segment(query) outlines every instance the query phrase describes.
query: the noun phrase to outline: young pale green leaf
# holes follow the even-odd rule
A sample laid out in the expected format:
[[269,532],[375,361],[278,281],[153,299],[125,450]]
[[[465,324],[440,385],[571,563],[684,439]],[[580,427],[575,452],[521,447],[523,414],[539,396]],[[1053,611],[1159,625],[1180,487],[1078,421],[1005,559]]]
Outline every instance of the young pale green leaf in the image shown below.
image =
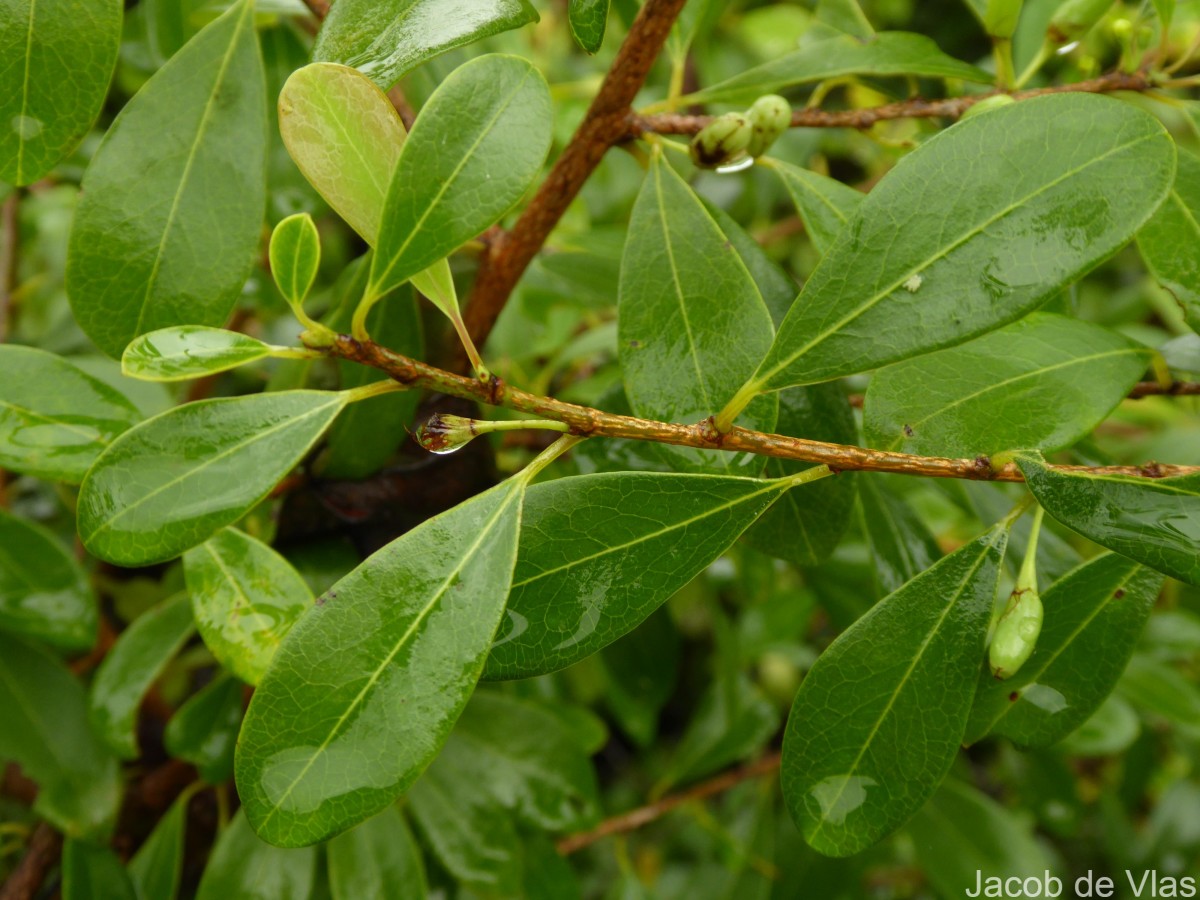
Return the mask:
[[27,185],[39,180],[74,149],[94,122],[101,109],[118,55],[122,24],[122,3],[116,0],[7,0],[0,11],[0,108],[0,180],[15,185]]
[[142,419],[138,409],[117,390],[87,374],[62,357],[45,351],[13,344],[0,346],[0,467],[49,480],[78,484],[101,451],[116,437]]
[[859,478],[859,491],[864,529],[873,553],[876,577],[883,594],[890,594],[931,566],[942,555],[935,538],[921,519],[901,497],[883,487],[877,474]]
[[136,900],[137,896],[129,874],[113,851],[107,846],[89,843],[75,839],[68,839],[63,846],[61,878],[62,882],[61,895],[63,900]]
[[180,323],[218,326],[226,320],[253,265],[264,214],[267,131],[265,84],[251,0],[241,0],[199,33],[148,81],[117,117],[88,168],[70,236],[66,285],[76,320],[100,349],[117,359],[136,335]]
[[112,826],[120,800],[121,782],[117,761],[97,739],[88,724],[86,699],[83,687],[57,658],[42,650],[0,633],[0,723],[0,759],[18,763],[26,776],[38,783],[39,790],[34,810],[66,835],[75,837],[102,834]]
[[365,898],[391,898],[395,900],[424,900],[428,896],[422,857],[403,817],[395,806],[391,806],[354,828],[331,839],[327,844],[329,884],[333,900],[361,900]]
[[239,810],[220,834],[205,869],[196,894],[196,900],[229,900],[236,897],[251,900],[309,900],[316,884],[317,848],[284,849],[272,846],[259,839],[248,824],[244,810]]
[[283,219],[274,227],[269,244],[269,259],[272,275],[282,295],[293,306],[298,307],[303,303],[316,277],[321,255],[320,237],[312,217],[306,213],[297,213]]
[[221,665],[248,684],[259,685],[285,634],[313,601],[312,591],[291,564],[270,547],[251,536],[235,529],[226,528],[184,555],[185,576],[196,626],[205,643]]
[[[745,537],[749,545],[762,552],[804,566],[817,564],[830,555],[845,533],[854,513],[857,477],[850,474],[841,474],[786,493],[747,530]],[[858,430],[848,398],[841,385],[831,383],[790,389],[779,394],[780,413],[776,433],[848,445],[858,443]],[[811,467],[806,464],[772,458],[767,464],[766,475],[783,478]]]
[[164,735],[164,743],[171,757],[184,760],[195,765],[203,779],[210,784],[221,784],[232,778],[236,738],[242,718],[243,706],[243,686],[238,680],[230,676],[220,676],[199,691],[180,706],[168,722]]
[[1031,452],[1018,455],[1017,461],[1032,492],[1049,514],[1063,524],[1104,547],[1193,585],[1200,585],[1200,475],[1160,479],[1145,477],[1098,475],[1052,469],[1046,465],[1040,454]]
[[[633,210],[622,259],[618,308],[619,352],[625,388],[635,415],[691,424],[711,415],[748,377],[771,344],[773,331],[770,315],[746,264],[690,187],[658,156],[653,162]],[[761,458],[668,447],[671,458],[688,469],[758,475],[762,468]],[[740,422],[746,427],[770,432],[776,426],[777,404],[774,398],[759,398],[750,405]]]
[[1128,661],[1161,588],[1163,577],[1118,554],[1106,554],[1089,561],[1055,583],[1042,597],[1045,612],[1042,628],[1032,655],[1011,679],[1000,681],[983,671],[963,743],[972,744],[990,732],[1006,736],[1022,747],[1046,747],[1058,742],[1088,719],[1114,687]]
[[589,54],[596,54],[601,47],[606,29],[610,0],[570,0],[568,7],[568,21],[571,33],[577,44]]
[[196,325],[182,325],[154,331],[134,338],[121,355],[122,374],[143,380],[165,382],[193,379],[229,370],[270,356],[274,347],[249,336],[228,330]]
[[960,123],[933,138],[902,160],[871,192],[811,276],[753,381],[761,389],[774,390],[855,373],[961,342],[1020,318],[1123,246],[1154,211],[1167,192],[1174,173],[1174,145],[1164,128],[1149,114],[1112,98],[1075,94],[1037,97]]
[[313,50],[313,60],[339,63],[359,69],[383,89],[390,88],[407,72],[429,59],[447,51],[538,20],[538,13],[528,0],[365,0],[339,0],[324,21]]
[[901,362],[880,370],[872,380],[864,402],[864,433],[870,446],[922,455],[970,457],[1016,448],[1058,449],[1075,443],[1106,418],[1148,368],[1154,351],[1102,327],[1060,315],[1036,313],[1023,320],[962,345]]
[[369,295],[379,297],[445,257],[492,225],[518,201],[542,166],[551,143],[552,112],[549,90],[542,75],[527,60],[491,53],[462,65],[443,81],[423,107],[402,150],[389,187],[371,271]]
[[438,752],[472,692],[503,611],[515,561],[524,481],[514,478],[423,523],[379,551],[325,593],[288,634],[251,703],[240,737],[236,765],[238,791],[256,832],[278,846],[297,846],[322,840],[361,821],[390,804],[410,786]]
[[932,794],[952,764],[971,706],[1008,532],[999,526],[948,556],[873,607],[824,652],[803,681],[789,716],[783,745],[782,788],[790,814],[814,849],[829,856],[849,856],[870,846],[911,817]]
[[805,230],[817,251],[822,254],[828,250],[856,212],[865,195],[833,179],[797,166],[771,160],[768,166],[779,175],[790,195],[805,226]]
[[128,871],[138,900],[175,900],[181,880],[187,808],[194,792],[186,789],[173,804],[129,862]]
[[520,548],[508,604],[507,620],[488,656],[484,678],[505,679],[529,677],[555,671],[588,656],[630,631],[721,554],[786,488],[773,481],[678,473],[614,472],[557,479],[531,486],[525,499]]
[[1193,329],[1200,332],[1200,158],[1185,149],[1178,152],[1178,167],[1174,185],[1166,200],[1138,235],[1138,245],[1144,260],[1156,279],[1166,287],[1181,305]]
[[44,641],[65,650],[87,650],[95,641],[99,619],[96,603],[85,572],[54,535],[41,526],[0,510],[0,630]]
[[166,666],[193,633],[192,617],[187,595],[180,593],[136,619],[120,636],[97,670],[89,694],[89,717],[95,732],[116,753],[124,759],[137,758],[136,719],[142,699]]
[[1161,23],[1162,29],[1168,29],[1171,25],[1174,16],[1176,5],[1176,0],[1152,0],[1152,4],[1159,16]]
[[78,529],[85,546],[92,554],[119,565],[138,566],[172,559],[238,519],[264,497],[308,451],[348,400],[346,394],[314,391],[291,391],[203,401],[176,407],[133,428],[101,454],[81,486],[78,505]]
[[730,102],[750,99],[796,86],[849,75],[890,76],[916,76],[957,79],[984,84],[993,82],[992,74],[944,54],[931,39],[922,35],[903,32],[879,32],[866,41],[849,34],[839,34],[811,42],[784,56],[748,70],[683,98],[684,103]]

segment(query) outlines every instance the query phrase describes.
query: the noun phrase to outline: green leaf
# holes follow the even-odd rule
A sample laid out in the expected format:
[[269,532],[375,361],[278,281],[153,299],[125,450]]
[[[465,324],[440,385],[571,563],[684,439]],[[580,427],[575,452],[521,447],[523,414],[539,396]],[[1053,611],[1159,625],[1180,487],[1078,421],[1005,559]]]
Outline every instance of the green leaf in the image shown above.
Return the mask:
[[41,526],[0,510],[0,630],[44,641],[66,650],[86,650],[95,642],[99,618],[95,600],[85,572],[54,535]]
[[1142,709],[1162,717],[1173,723],[1195,730],[1200,730],[1200,692],[1193,680],[1181,674],[1176,668],[1142,654],[1136,654],[1131,658],[1118,686],[1121,695]]
[[117,0],[6,0],[0,19],[0,58],[6,62],[0,68],[0,167],[0,180],[15,185],[29,185],[43,177],[76,147],[99,114],[118,55],[122,24],[122,4]]
[[915,815],[907,827],[921,868],[942,897],[960,897],[966,889],[973,889],[977,878],[1041,877],[1053,868],[1051,861],[1024,820],[976,788],[953,778],[946,780],[920,812]]
[[720,555],[786,488],[778,482],[707,475],[616,472],[556,479],[530,487],[525,501],[519,554],[507,606],[507,622],[488,655],[485,679],[523,678],[555,671],[586,657],[630,631]]
[[237,332],[197,325],[183,325],[154,331],[134,338],[122,354],[121,363],[123,375],[143,380],[165,382],[194,379],[233,369],[270,356],[275,348],[259,340]]
[[1176,7],[1176,0],[1152,0],[1152,4],[1158,14],[1163,29],[1168,29],[1171,25],[1174,15]]
[[443,0],[339,0],[324,22],[313,51],[314,60],[341,63],[358,69],[384,89],[391,87],[407,72],[429,59],[447,51],[540,20],[530,0],[453,0],[449,5]]
[[1200,332],[1200,158],[1186,150],[1179,150],[1175,182],[1166,200],[1138,234],[1138,247],[1153,276],[1168,289],[1180,304],[1192,328]]
[[952,765],[971,706],[1008,532],[999,526],[946,557],[882,601],[834,641],[808,673],[796,697],[785,732],[781,777],[785,803],[810,846],[827,856],[848,856],[867,848],[904,823],[925,803]]
[[816,20],[864,41],[872,39],[875,33],[857,0],[818,0],[816,12]]
[[866,195],[836,180],[805,169],[775,160],[770,160],[768,164],[781,178],[796,207],[807,233],[818,253],[823,254],[828,250],[856,212]]
[[678,678],[682,645],[681,637],[666,607],[660,607],[630,633],[601,650],[598,657],[605,674],[604,701],[620,728],[640,747],[645,748],[653,744],[657,734],[659,714],[674,692]]
[[1105,554],[1082,565],[1056,583],[1043,595],[1044,621],[1033,654],[1013,677],[1001,683],[984,670],[963,743],[971,744],[990,732],[1004,735],[1023,747],[1045,747],[1057,743],[1089,718],[1115,686],[1130,657],[1161,588],[1163,577],[1118,554]]
[[1174,167],[1174,145],[1162,126],[1150,115],[1112,98],[1076,94],[1036,97],[960,123],[933,138],[903,160],[865,197],[852,221],[822,259],[782,327],[753,384],[771,391],[859,372],[960,342],[1018,319],[1119,249],[1154,211],[1168,190]]
[[244,810],[239,810],[220,834],[201,879],[195,900],[309,900],[314,887],[317,858],[316,848],[283,849],[269,845],[256,836],[247,822]]
[[577,44],[589,54],[596,54],[601,47],[606,28],[610,4],[610,0],[569,0],[568,9],[568,22],[571,33]]
[[244,532],[228,527],[184,555],[184,571],[196,626],[209,649],[220,663],[244,682],[253,685],[260,683],[283,638],[303,612],[313,604],[313,595],[307,584],[291,564],[270,547]]
[[1110,694],[1091,717],[1062,740],[1062,749],[1071,755],[1092,757],[1114,755],[1125,752],[1134,744],[1141,732],[1141,724],[1137,714],[1128,703],[1116,694]]
[[365,898],[391,898],[395,900],[424,900],[428,896],[422,857],[403,817],[394,805],[352,829],[331,839],[327,846],[330,888],[333,900],[361,900]]
[[320,237],[311,216],[306,213],[298,213],[282,219],[274,228],[269,244],[269,258],[272,275],[284,298],[294,306],[300,306],[306,297],[316,277],[321,255]]
[[260,835],[281,847],[309,844],[344,830],[390,804],[409,787],[437,753],[472,692],[503,611],[515,559],[524,481],[517,477],[422,523],[378,552],[322,596],[289,633],[251,703],[240,737],[236,768],[238,789],[248,816]]
[[134,759],[139,755],[135,732],[137,715],[144,696],[169,662],[176,655],[193,632],[192,615],[187,595],[181,593],[139,617],[120,636],[99,667],[90,689],[89,714],[92,725],[99,737],[121,758]]
[[176,800],[129,862],[128,869],[138,900],[173,900],[177,895],[182,873],[182,869],[187,809],[194,792],[186,789]]
[[902,32],[880,32],[865,41],[846,33],[809,43],[790,53],[684,97],[681,102],[688,104],[739,101],[801,85],[849,75],[887,76],[916,76],[957,79],[986,84],[993,82],[993,75],[944,54],[930,38],[917,34]]
[[[618,308],[619,352],[625,388],[635,415],[691,424],[718,412],[721,403],[745,381],[770,346],[773,332],[770,315],[743,259],[688,185],[661,158],[655,157],[632,212],[622,260]],[[672,460],[689,469],[757,474],[762,470],[762,458],[665,447]],[[773,431],[778,406],[772,397],[755,400],[740,421],[746,428]]]
[[784,270],[769,257],[758,242],[728,214],[715,204],[701,197],[706,210],[723,233],[726,239],[741,258],[755,283],[771,316],[773,324],[778,325],[786,315],[799,290],[798,285]]
[[864,403],[864,433],[870,446],[920,455],[970,457],[1016,448],[1057,449],[1074,444],[1108,416],[1148,368],[1154,351],[1109,330],[1064,316],[1037,312],[1022,321],[959,346],[898,363],[880,370],[872,379]]
[[60,661],[46,652],[0,633],[0,719],[5,725],[0,731],[0,759],[16,762],[40,788],[33,810],[69,836],[76,837],[105,833],[115,819],[122,785],[116,760],[89,729],[85,690]]
[[1112,475],[1097,475],[1053,469],[1046,465],[1040,454],[1032,453],[1017,455],[1017,461],[1032,492],[1049,514],[1063,524],[1104,547],[1193,585],[1200,584],[1200,475],[1161,479]]
[[874,560],[876,577],[883,594],[890,594],[931,566],[942,555],[935,538],[920,518],[903,499],[891,491],[884,490],[878,475],[860,477],[858,486],[863,516],[864,530],[870,544]]
[[140,566],[172,559],[238,519],[261,500],[305,454],[347,402],[346,394],[314,391],[289,391],[195,402],[169,410],[128,431],[101,455],[82,484],[78,505],[79,533],[88,552],[119,565]]
[[[846,532],[854,513],[856,476],[844,473],[787,492],[744,534],[748,544],[761,552],[804,566],[819,563],[831,554]],[[776,432],[808,439],[851,445],[858,442],[858,431],[849,401],[841,385],[831,383],[790,389],[779,394],[780,413]],[[796,474],[812,467],[808,464],[770,458],[766,471],[767,476],[780,477]]]
[[118,391],[85,373],[65,359],[43,350],[13,345],[0,346],[0,467],[46,479],[78,484],[101,451],[119,435],[142,418],[136,407]]
[[136,894],[128,872],[111,849],[69,838],[64,844],[62,859],[62,900],[135,900]]
[[172,757],[184,760],[195,765],[204,780],[210,784],[222,784],[232,778],[236,737],[243,717],[243,687],[237,679],[222,675],[213,680],[180,706],[168,722],[164,735],[165,746]]
[[101,350],[117,359],[133,337],[160,328],[183,324],[221,325],[230,313],[253,266],[264,215],[267,130],[265,80],[253,20],[253,2],[241,0],[203,30],[153,76],[120,112],[87,169],[70,237],[66,283],[76,321]]
[[491,53],[462,65],[443,81],[423,107],[402,150],[389,186],[368,288],[369,296],[378,297],[445,257],[492,225],[519,200],[543,165],[551,141],[552,112],[549,90],[542,75],[527,60]]

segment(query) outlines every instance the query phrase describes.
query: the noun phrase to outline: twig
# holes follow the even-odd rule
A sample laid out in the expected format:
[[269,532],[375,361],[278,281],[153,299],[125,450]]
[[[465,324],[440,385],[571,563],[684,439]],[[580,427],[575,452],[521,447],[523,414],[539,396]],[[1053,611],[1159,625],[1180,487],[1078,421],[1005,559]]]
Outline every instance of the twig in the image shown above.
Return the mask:
[[62,847],[62,838],[60,834],[43,821],[34,829],[26,852],[21,861],[0,889],[0,900],[31,900],[38,895],[48,872],[58,860]]
[[[631,105],[655,61],[685,0],[647,0],[636,18],[600,88],[576,132],[547,177],[510,232],[497,235],[484,256],[465,311],[466,326],[476,346],[482,346],[522,273],[533,259],[565,211],[610,147],[629,136],[628,120],[632,112]],[[456,344],[451,369],[465,372],[467,361],[464,352]]]
[[745,781],[773,773],[779,768],[781,757],[779,753],[773,753],[756,762],[743,767],[727,771],[677,794],[669,795],[653,803],[608,819],[592,830],[568,836],[559,841],[556,846],[560,855],[569,855],[605,837],[635,830],[659,818],[682,805],[701,800],[728,790]]
[[[986,456],[961,459],[922,456],[829,443],[754,431],[735,426],[728,434],[718,434],[708,421],[690,425],[668,423],[614,414],[529,393],[503,384],[497,379],[486,385],[473,378],[458,375],[410,358],[372,342],[361,342],[342,334],[324,352],[379,369],[401,384],[529,413],[570,425],[571,433],[587,436],[605,436],[735,452],[740,451],[823,464],[836,471],[865,470],[922,476],[997,481],[1024,481],[1020,470],[1013,462],[995,468]],[[1200,467],[1151,463],[1144,466],[1054,466],[1057,470],[1157,478],[1200,473]]]
[[7,341],[11,314],[12,296],[16,286],[16,274],[19,244],[19,191],[15,187],[0,209],[0,343]]
[[1132,400],[1154,395],[1175,396],[1200,395],[1200,382],[1191,382],[1175,381],[1165,385],[1154,381],[1137,383],[1127,396]]
[[330,4],[329,0],[303,0],[304,3],[318,20],[323,20],[328,14],[330,8]]

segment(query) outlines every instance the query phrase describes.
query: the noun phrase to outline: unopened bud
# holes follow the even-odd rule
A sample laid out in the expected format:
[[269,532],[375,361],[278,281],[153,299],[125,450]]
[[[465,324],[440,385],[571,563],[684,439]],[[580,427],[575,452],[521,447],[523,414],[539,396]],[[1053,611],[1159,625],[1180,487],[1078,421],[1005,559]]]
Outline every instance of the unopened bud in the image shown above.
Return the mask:
[[989,650],[989,663],[994,676],[1002,680],[1012,677],[1029,658],[1036,646],[1043,622],[1043,606],[1035,585],[1022,588],[1020,584],[1011,594],[1005,610],[997,624]]
[[747,112],[752,128],[752,134],[747,150],[750,156],[756,158],[765,153],[770,147],[790,126],[791,118],[791,107],[786,99],[778,95],[770,94],[758,98]]
[[736,113],[728,113],[713,120],[693,138],[690,147],[692,160],[700,168],[715,168],[733,161],[744,154],[750,143],[753,131],[750,121],[746,116]]
[[425,449],[436,454],[447,454],[458,450],[479,434],[476,420],[449,414],[433,414],[416,432],[416,441]]

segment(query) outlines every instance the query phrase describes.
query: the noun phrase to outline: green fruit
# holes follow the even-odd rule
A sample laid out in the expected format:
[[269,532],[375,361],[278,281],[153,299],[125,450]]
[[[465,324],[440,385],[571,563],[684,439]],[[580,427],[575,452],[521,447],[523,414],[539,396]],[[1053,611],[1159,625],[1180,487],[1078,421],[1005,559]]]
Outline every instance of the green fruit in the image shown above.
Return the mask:
[[983,19],[983,23],[989,35],[999,38],[1011,38],[1016,29],[1022,6],[1024,0],[989,0]]
[[767,151],[770,147],[786,130],[791,124],[791,107],[787,100],[778,95],[770,94],[758,98],[747,112],[752,128],[752,134],[747,151],[750,156],[757,158]]
[[989,664],[994,676],[1002,680],[1012,677],[1027,660],[1034,650],[1043,623],[1043,605],[1034,587],[1014,590],[1006,608],[997,625],[989,650]]
[[745,153],[750,143],[753,131],[750,121],[746,116],[736,113],[727,113],[713,120],[694,137],[690,146],[692,160],[698,166],[704,168],[715,168],[733,161]]

